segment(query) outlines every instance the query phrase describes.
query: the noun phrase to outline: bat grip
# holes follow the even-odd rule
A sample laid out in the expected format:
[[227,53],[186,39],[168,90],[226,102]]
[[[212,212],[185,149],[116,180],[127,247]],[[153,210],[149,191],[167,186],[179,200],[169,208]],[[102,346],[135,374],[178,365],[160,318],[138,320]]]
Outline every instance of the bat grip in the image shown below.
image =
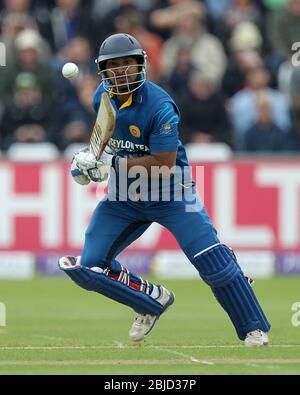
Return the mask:
[[92,168],[94,169],[90,169],[87,171],[90,179],[95,182],[98,182],[100,180],[100,176],[99,169],[97,168]]

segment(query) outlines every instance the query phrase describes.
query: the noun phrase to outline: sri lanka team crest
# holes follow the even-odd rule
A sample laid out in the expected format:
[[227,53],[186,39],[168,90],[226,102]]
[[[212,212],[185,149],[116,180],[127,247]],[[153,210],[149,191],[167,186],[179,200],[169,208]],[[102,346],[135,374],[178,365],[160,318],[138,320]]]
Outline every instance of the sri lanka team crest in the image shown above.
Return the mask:
[[140,138],[141,134],[141,132],[138,126],[134,125],[130,125],[132,126],[129,126],[129,130],[132,135],[136,138]]

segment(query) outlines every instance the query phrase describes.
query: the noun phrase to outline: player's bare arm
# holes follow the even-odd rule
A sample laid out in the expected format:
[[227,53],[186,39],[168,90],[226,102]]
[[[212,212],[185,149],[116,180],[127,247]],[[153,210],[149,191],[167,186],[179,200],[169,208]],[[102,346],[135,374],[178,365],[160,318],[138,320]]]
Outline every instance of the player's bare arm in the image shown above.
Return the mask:
[[[159,166],[157,167],[167,166],[170,170],[176,163],[176,158],[177,152],[164,152],[162,153],[153,153],[150,155],[145,156],[141,157],[127,159],[125,163],[126,163],[127,170],[135,166],[143,166],[148,171],[150,171],[153,166]],[[120,165],[122,166],[121,162]]]

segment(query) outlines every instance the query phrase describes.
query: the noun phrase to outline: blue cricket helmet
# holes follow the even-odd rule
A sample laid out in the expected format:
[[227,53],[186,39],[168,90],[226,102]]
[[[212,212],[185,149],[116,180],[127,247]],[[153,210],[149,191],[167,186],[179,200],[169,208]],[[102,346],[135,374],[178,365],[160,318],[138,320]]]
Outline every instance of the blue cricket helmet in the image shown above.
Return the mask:
[[[126,94],[132,92],[140,87],[145,82],[146,76],[146,68],[147,56],[138,40],[129,34],[120,33],[118,34],[114,34],[105,39],[101,45],[99,51],[99,55],[95,62],[96,62],[98,69],[98,73],[101,75],[105,90],[111,90],[113,87],[117,94]],[[137,80],[132,84],[127,83],[128,88],[126,92],[120,92],[120,87],[125,84],[118,84],[116,81],[113,85],[106,74],[107,69],[105,63],[109,60],[123,57],[133,57],[137,59],[137,66],[139,66],[139,71],[137,74]]]

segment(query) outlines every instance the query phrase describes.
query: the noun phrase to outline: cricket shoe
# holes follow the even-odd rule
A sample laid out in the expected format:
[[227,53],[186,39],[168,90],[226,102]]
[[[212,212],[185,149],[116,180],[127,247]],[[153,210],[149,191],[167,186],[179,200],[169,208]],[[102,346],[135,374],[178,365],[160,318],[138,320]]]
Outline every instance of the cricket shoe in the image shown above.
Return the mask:
[[[155,316],[148,314],[138,314],[135,319],[133,324],[129,332],[129,336],[131,340],[138,342],[144,339],[150,335],[159,319],[160,315]],[[156,299],[160,304],[164,306],[164,312],[174,303],[175,297],[174,293],[168,290],[162,286],[158,286],[160,292],[160,296]]]
[[245,339],[245,346],[248,347],[263,346],[267,346],[269,343],[268,335],[266,333],[259,329],[258,329],[248,333]]

